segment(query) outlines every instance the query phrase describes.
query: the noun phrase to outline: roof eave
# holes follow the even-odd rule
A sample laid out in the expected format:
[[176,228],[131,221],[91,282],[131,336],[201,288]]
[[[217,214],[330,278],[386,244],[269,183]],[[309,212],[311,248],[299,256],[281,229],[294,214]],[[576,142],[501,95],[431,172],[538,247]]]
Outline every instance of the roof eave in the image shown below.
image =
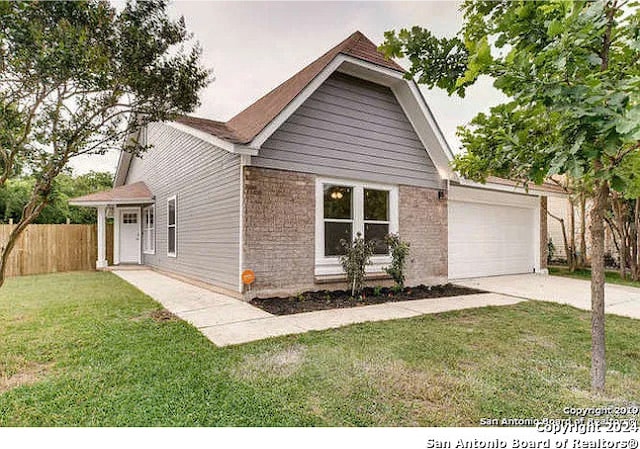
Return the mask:
[[68,204],[75,206],[93,207],[108,206],[128,205],[147,204],[152,204],[156,201],[152,198],[134,198],[132,199],[111,200],[97,201],[78,201],[70,200]]
[[234,143],[184,124],[176,122],[166,122],[165,124],[175,129],[183,132],[199,139],[227,152],[242,155],[257,155],[258,153],[257,149],[251,148],[248,146],[241,144]]
[[550,189],[543,186],[536,185],[532,185],[527,188],[521,185],[510,185],[502,183],[498,183],[489,181],[485,183],[481,183],[474,181],[472,181],[462,177],[459,177],[455,184],[461,187],[465,187],[497,191],[502,191],[522,194],[530,196],[551,196],[564,198],[568,196],[567,193]]

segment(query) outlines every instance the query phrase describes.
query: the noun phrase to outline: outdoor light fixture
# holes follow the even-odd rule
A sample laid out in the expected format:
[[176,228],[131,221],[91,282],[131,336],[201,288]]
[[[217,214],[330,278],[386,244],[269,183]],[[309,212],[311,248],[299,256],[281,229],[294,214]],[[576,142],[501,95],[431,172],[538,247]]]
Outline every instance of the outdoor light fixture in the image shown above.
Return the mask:
[[445,194],[443,190],[438,190],[438,198],[439,200],[443,200],[445,198]]

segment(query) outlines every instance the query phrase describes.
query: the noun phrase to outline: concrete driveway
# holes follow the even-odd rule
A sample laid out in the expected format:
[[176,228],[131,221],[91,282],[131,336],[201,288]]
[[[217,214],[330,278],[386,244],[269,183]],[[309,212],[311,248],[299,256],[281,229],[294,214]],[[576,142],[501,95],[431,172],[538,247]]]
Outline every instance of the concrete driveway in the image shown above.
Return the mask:
[[[522,298],[547,301],[570,305],[585,310],[591,310],[590,285],[589,281],[556,276],[533,274],[497,276],[451,281],[456,284],[511,296]],[[628,317],[640,319],[640,288],[608,284],[605,288],[605,312]]]

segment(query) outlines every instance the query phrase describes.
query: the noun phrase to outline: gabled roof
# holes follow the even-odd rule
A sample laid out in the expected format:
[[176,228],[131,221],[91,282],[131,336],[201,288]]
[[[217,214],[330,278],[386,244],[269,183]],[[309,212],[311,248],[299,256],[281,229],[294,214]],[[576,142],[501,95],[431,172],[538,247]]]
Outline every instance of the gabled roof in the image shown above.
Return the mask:
[[69,203],[73,205],[84,206],[104,205],[125,204],[148,204],[154,201],[153,195],[144,182],[138,182],[133,184],[117,187],[110,190],[95,193],[70,199]]
[[[443,179],[456,178],[449,165],[452,153],[433,115],[415,82],[404,77],[406,72],[402,67],[379,52],[375,44],[357,31],[228,121],[222,122],[195,117],[184,116],[166,124],[229,152],[246,155],[258,155],[262,145],[327,78],[336,71],[388,87],[392,90],[397,99]],[[124,184],[132,156],[121,153],[114,181],[115,186]]]
[[199,130],[213,134],[217,137],[237,143],[245,144],[250,142],[335,58],[339,54],[343,54],[380,66],[403,73],[406,71],[395,62],[385,57],[370,40],[359,31],[356,31],[346,39],[328,51],[320,57],[225,123],[205,119],[186,116],[175,120],[181,123]]

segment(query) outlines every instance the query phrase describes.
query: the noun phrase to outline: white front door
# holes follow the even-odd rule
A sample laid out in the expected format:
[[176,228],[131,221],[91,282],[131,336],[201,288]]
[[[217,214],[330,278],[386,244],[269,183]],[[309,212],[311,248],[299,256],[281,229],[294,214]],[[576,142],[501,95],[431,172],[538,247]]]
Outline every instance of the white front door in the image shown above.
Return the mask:
[[120,242],[119,247],[119,263],[140,263],[140,213],[139,209],[119,209],[119,238]]

